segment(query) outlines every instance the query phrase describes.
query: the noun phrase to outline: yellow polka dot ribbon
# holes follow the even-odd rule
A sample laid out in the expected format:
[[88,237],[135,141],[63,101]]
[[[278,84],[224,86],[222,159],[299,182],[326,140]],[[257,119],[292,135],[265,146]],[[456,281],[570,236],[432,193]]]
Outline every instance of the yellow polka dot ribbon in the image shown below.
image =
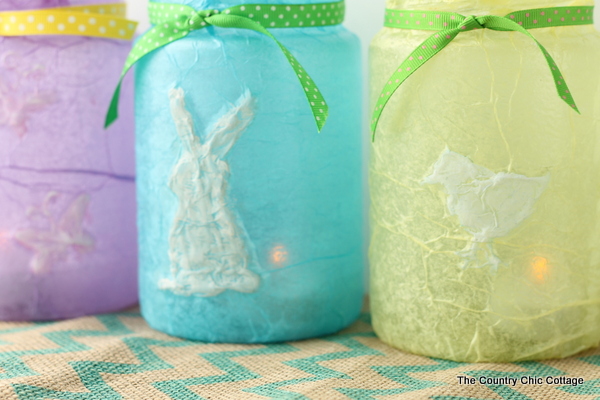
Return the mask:
[[0,12],[0,36],[60,35],[74,35],[116,39],[131,40],[137,26],[136,22],[125,19],[126,6],[121,3],[83,6],[51,8],[19,11],[10,11]]
[[390,78],[384,87],[381,94],[376,103],[371,122],[371,130],[374,138],[377,126],[385,107],[393,95],[403,83],[418,69],[448,45],[461,33],[477,29],[489,29],[499,31],[511,31],[523,33],[535,42],[547,62],[559,96],[567,105],[579,113],[578,109],[565,80],[556,63],[543,45],[536,40],[528,30],[538,28],[542,28],[593,24],[593,6],[577,6],[573,7],[558,7],[524,10],[510,13],[503,17],[490,15],[480,16],[464,16],[457,13],[447,12],[387,9],[384,24],[388,28],[438,31],[417,47],[403,62]]
[[[329,109],[320,91],[313,80],[287,48],[274,37],[266,28],[300,28],[323,27],[342,24],[345,14],[345,1],[328,3],[281,5],[249,4],[236,6],[222,10],[204,10],[198,11],[191,7],[179,4],[149,3],[150,20],[154,26],[138,40],[124,66],[121,79],[138,60],[157,49],[186,36],[191,32],[209,27],[247,29],[266,35],[276,43],[294,71],[305,93],[319,131],[323,128],[328,117]],[[118,84],[106,118],[106,127],[118,118],[118,101],[121,83]]]

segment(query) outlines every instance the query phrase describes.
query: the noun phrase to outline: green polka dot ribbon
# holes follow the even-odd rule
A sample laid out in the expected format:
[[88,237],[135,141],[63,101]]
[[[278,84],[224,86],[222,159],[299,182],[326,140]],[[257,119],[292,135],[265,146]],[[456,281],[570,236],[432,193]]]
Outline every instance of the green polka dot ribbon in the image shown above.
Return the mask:
[[[212,26],[222,28],[234,28],[252,30],[265,35],[274,40],[281,50],[296,74],[305,92],[319,131],[323,128],[328,117],[329,110],[324,98],[313,80],[287,48],[276,39],[266,28],[288,28],[321,27],[342,24],[345,14],[345,5],[344,1],[330,3],[286,5],[249,4],[236,6],[222,10],[204,10],[198,11],[186,5],[149,2],[150,21],[154,26],[136,42],[127,60],[120,80],[138,60],[154,50],[187,36],[190,32]],[[106,119],[106,127],[118,118],[118,101],[121,85],[120,81],[113,96]]]
[[488,29],[500,31],[513,31],[522,33],[534,40],[544,56],[548,64],[560,98],[572,108],[580,113],[568,87],[556,63],[545,48],[529,33],[527,29],[593,24],[593,6],[582,6],[580,7],[560,7],[524,10],[510,13],[503,17],[490,15],[480,16],[465,16],[451,12],[398,10],[386,9],[385,27],[402,29],[438,31],[417,47],[403,62],[388,81],[376,103],[371,123],[371,130],[374,138],[377,126],[383,111],[390,98],[406,79],[451,42],[460,33],[476,29]]

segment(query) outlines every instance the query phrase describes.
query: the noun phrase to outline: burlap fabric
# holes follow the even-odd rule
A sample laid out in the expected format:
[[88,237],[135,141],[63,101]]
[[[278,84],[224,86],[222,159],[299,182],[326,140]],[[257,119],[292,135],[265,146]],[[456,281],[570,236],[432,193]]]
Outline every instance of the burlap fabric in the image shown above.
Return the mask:
[[[531,399],[552,400],[579,399],[583,400],[600,399],[600,350],[596,349],[565,360],[508,364],[464,364],[406,354],[385,345],[374,336],[367,313],[349,329],[334,336],[292,343],[264,345],[207,344],[176,339],[150,329],[136,311],[44,324],[0,323],[0,400],[33,400],[37,399],[102,400],[133,399],[137,400],[264,399],[385,399],[484,400],[501,399],[520,400]],[[585,380],[581,385],[551,384],[529,385],[459,384],[458,376],[473,377],[533,377],[560,376],[579,377]]]

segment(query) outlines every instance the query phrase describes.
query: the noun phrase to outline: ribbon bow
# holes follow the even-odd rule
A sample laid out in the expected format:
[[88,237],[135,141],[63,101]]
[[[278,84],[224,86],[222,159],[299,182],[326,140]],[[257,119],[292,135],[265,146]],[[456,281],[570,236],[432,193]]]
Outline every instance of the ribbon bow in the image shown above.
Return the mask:
[[427,39],[411,53],[389,79],[376,103],[371,124],[371,130],[374,136],[379,120],[384,109],[391,97],[407,78],[450,43],[459,33],[476,29],[488,29],[500,31],[513,31],[525,34],[535,42],[545,57],[548,64],[560,98],[578,113],[579,111],[568,87],[556,63],[545,48],[526,29],[562,26],[583,25],[593,24],[593,6],[585,7],[561,7],[527,10],[511,13],[503,17],[490,15],[478,16],[465,16],[450,12],[420,11],[387,10],[385,26],[392,28],[424,30],[434,30],[438,32]]
[[188,21],[189,26],[193,28],[194,30],[201,29],[211,22],[205,20],[219,13],[219,10],[204,10],[195,13]]
[[[274,28],[286,28],[339,25],[343,22],[345,11],[344,0],[339,2],[304,5],[272,5],[250,4],[237,6],[222,10],[204,10],[198,11],[191,7],[179,4],[149,3],[150,19],[154,26],[138,40],[127,60],[121,76],[121,80],[130,68],[140,59],[152,51],[184,37],[193,31],[212,26],[223,28],[233,28],[253,30],[267,36],[276,42],[296,74],[305,92],[319,131],[321,131],[328,117],[329,109],[322,95],[313,80],[297,60],[262,24]],[[111,103],[106,120],[106,126],[110,125],[117,117],[118,101],[121,84],[120,80]]]

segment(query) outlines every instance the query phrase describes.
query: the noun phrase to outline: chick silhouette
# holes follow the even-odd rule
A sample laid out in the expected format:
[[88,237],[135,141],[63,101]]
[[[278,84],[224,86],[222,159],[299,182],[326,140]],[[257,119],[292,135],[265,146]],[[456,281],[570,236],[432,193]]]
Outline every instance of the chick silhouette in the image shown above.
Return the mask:
[[474,237],[470,249],[457,253],[466,260],[463,268],[472,267],[482,268],[489,265],[494,272],[501,265],[501,261],[493,251],[493,239],[505,236],[520,225],[523,221],[533,214],[536,203],[547,187],[551,176],[533,177],[504,172],[496,173],[474,163],[466,157],[446,149],[433,167],[433,173],[422,181],[422,184],[440,184],[444,186],[447,196],[447,206],[450,213],[458,217],[460,224]]

